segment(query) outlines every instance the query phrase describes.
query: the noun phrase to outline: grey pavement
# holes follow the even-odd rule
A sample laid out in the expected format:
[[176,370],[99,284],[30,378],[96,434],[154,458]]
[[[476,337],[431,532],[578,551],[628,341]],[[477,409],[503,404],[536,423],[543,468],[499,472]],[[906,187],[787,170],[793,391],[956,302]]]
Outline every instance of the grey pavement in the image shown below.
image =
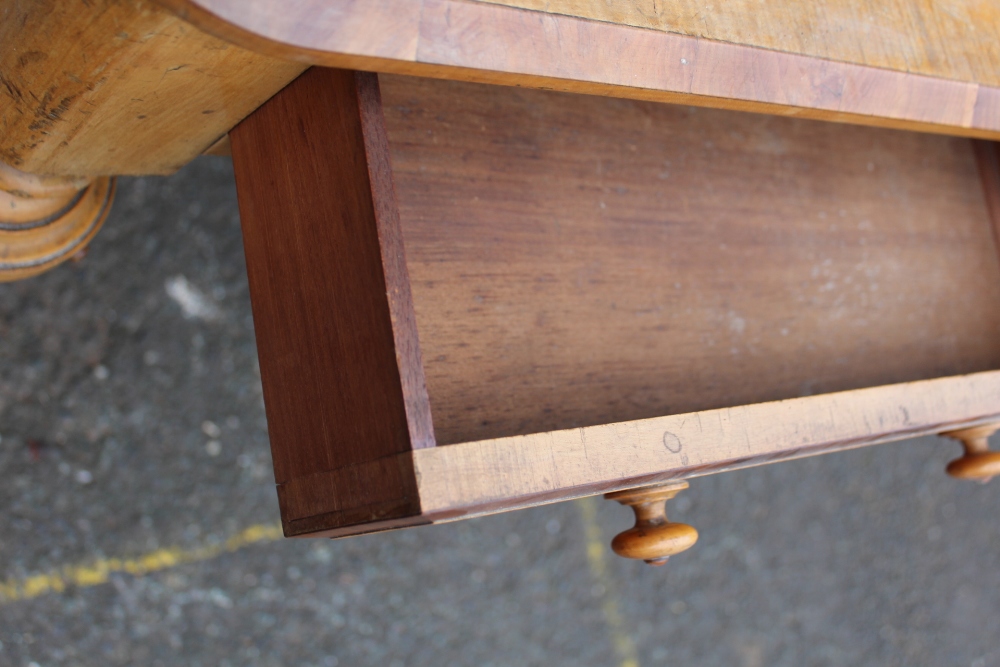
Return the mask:
[[95,567],[112,559],[136,560],[171,549],[202,557],[145,574],[111,573],[106,583],[25,592],[0,602],[0,667],[67,665],[399,666],[660,665],[928,665],[986,667],[1000,664],[1000,483],[983,486],[950,480],[942,466],[960,450],[954,443],[928,438],[698,479],[672,506],[672,517],[696,525],[702,536],[694,549],[658,569],[627,561],[592,547],[630,524],[630,511],[604,500],[571,502],[452,524],[342,540],[265,540],[207,558],[204,551],[254,526],[274,526],[277,515],[231,167],[223,158],[202,158],[170,178],[122,179],[113,213],[84,260],[21,283],[0,286],[0,582],[51,581],[78,566]]

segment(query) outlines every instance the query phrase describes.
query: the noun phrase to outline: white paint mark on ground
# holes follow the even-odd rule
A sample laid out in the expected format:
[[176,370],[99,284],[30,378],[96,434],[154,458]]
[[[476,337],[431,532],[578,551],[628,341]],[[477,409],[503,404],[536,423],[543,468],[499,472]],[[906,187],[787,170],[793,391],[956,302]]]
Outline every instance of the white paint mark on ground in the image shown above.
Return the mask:
[[165,280],[165,289],[169,297],[177,303],[181,308],[185,318],[190,319],[215,320],[221,315],[218,307],[205,294],[182,275],[178,275]]

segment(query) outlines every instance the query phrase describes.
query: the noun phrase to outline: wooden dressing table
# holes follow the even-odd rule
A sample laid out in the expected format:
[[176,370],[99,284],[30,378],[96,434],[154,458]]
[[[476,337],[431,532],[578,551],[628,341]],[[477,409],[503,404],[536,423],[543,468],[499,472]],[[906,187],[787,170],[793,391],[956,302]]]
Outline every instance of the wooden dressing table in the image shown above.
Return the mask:
[[202,152],[232,152],[275,472],[285,535],[334,537],[463,518],[600,493],[636,509],[637,525],[614,540],[618,554],[658,563],[695,543],[694,528],[668,522],[663,503],[700,475],[934,433],[962,442],[966,454],[947,468],[957,478],[986,479],[1000,473],[1000,453],[989,452],[987,439],[1000,425],[1000,96],[1000,10],[974,2],[893,2],[875,14],[844,1],[649,3],[638,0],[315,0],[290,4],[261,0],[102,0],[81,4],[0,0],[3,137],[0,147],[0,276],[8,280],[31,276],[75,255],[98,230],[110,205],[115,174],[168,174]]

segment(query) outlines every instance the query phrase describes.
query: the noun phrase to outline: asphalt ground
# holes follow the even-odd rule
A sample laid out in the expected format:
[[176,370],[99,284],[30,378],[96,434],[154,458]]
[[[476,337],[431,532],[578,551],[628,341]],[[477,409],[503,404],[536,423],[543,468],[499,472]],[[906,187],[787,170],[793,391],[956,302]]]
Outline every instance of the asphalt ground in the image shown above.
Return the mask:
[[942,467],[960,451],[955,443],[927,438],[702,478],[671,505],[671,517],[697,526],[700,543],[659,569],[613,557],[606,542],[631,523],[630,511],[606,500],[589,499],[457,523],[336,541],[280,539],[231,165],[223,158],[202,158],[170,178],[123,179],[109,220],[84,260],[21,283],[0,285],[0,634],[0,666],[117,665],[445,666],[638,665],[930,665],[986,667],[1000,663],[1000,483],[983,486],[948,479]]

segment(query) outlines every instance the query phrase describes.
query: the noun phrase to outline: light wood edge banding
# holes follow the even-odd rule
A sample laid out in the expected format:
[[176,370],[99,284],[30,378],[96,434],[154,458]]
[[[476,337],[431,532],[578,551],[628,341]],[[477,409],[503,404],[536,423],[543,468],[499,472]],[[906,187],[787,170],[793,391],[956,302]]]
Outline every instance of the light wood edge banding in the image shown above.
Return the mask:
[[[421,506],[421,515],[300,534],[294,536],[337,538],[476,517],[671,481],[690,478],[983,425],[1000,420],[1000,370],[949,377],[628,422],[444,446],[411,452]],[[666,432],[683,439],[679,448],[672,440],[670,450],[663,443]]]
[[437,522],[537,505],[675,479],[687,478],[964,428],[995,421],[1000,413],[1000,370],[980,373],[613,424],[452,445],[413,452],[423,515]]
[[320,14],[296,16],[295,9],[261,0],[157,0],[163,5],[210,34],[267,55],[327,66],[687,104],[1000,140],[1000,89],[956,81],[567,16],[460,0],[373,0],[367,3],[331,0]]

